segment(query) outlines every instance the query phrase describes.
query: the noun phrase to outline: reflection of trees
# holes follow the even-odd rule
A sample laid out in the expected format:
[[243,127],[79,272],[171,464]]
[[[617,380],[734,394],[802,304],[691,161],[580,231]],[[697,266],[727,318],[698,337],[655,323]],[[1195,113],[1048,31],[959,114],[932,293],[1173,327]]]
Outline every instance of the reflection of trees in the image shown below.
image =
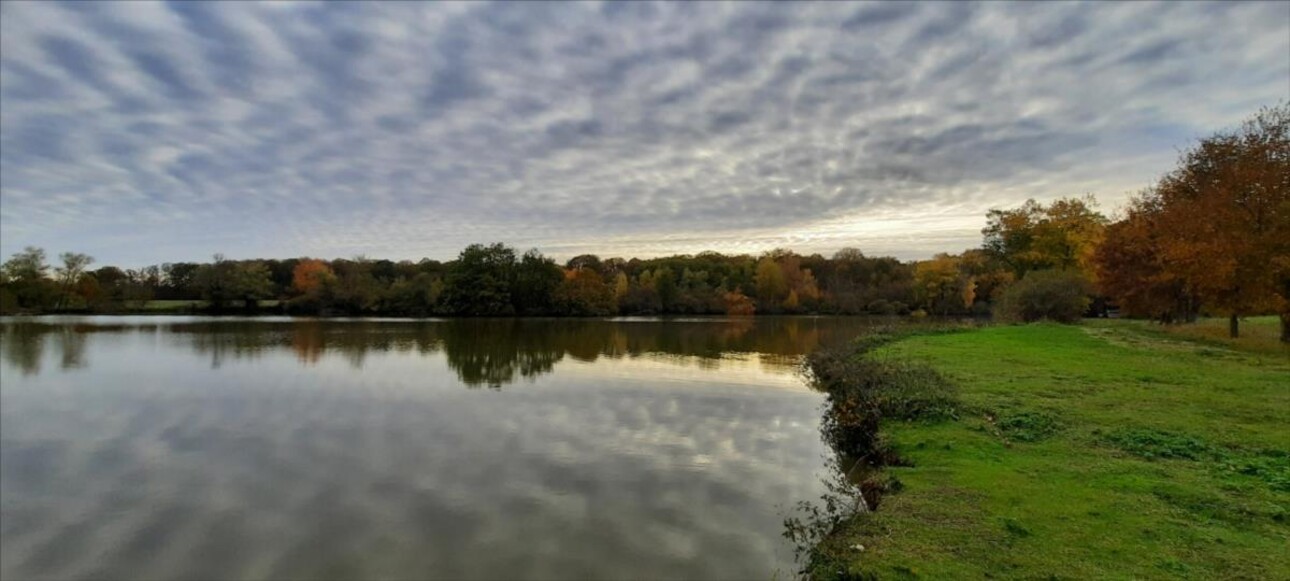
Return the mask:
[[340,356],[359,369],[371,352],[433,353],[443,349],[448,363],[464,384],[498,386],[551,372],[564,357],[592,363],[602,357],[611,358],[649,356],[685,365],[716,367],[733,353],[758,353],[763,367],[782,369],[795,366],[799,356],[826,343],[850,339],[871,323],[865,318],[745,317],[725,319],[639,320],[557,319],[460,319],[445,321],[281,320],[214,319],[143,325],[117,325],[19,322],[2,324],[5,359],[26,374],[39,373],[45,334],[56,333],[55,341],[64,369],[84,366],[87,333],[157,331],[178,336],[197,352],[208,355],[215,368],[230,359],[256,358],[271,352],[293,352],[301,364],[313,365],[330,356]]
[[580,351],[573,343],[563,343],[554,333],[544,332],[536,322],[517,319],[490,319],[486,320],[454,320],[445,324],[445,352],[449,366],[457,373],[461,381],[470,386],[487,385],[494,388],[513,382],[519,377],[530,378],[552,371],[555,364],[562,359],[566,352]]
[[7,363],[20,370],[25,375],[37,374],[40,370],[48,336],[52,336],[61,368],[67,370],[87,367],[86,353],[87,335],[120,333],[124,332],[145,333],[156,332],[156,325],[91,324],[74,320],[60,321],[26,320],[0,322],[0,352]]
[[25,375],[37,374],[40,370],[44,346],[44,335],[53,331],[53,326],[28,323],[3,324],[4,333],[0,334],[0,341],[5,360],[9,364],[18,369]]
[[68,369],[82,368],[86,365],[85,356],[86,336],[85,332],[78,332],[74,327],[61,327],[57,336],[58,348],[61,354],[61,369]]
[[345,357],[355,368],[361,368],[369,352],[416,352],[424,354],[438,351],[441,341],[436,323],[384,323],[377,321],[337,321],[302,319],[285,321],[217,320],[169,325],[166,330],[188,337],[197,352],[211,354],[213,367],[217,367],[227,358],[254,358],[270,351],[288,349],[296,354],[301,363],[308,365],[316,364],[329,352]]

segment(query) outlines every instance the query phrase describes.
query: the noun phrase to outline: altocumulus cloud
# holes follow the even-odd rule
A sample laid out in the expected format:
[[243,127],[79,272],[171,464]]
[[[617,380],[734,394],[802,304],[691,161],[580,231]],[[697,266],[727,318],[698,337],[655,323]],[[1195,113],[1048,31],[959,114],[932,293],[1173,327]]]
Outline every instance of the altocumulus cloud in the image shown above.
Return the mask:
[[27,244],[93,253],[102,260],[130,265],[200,258],[217,251],[234,257],[367,254],[396,258],[449,257],[469,242],[499,240],[564,256],[587,251],[638,256],[708,249],[748,253],[779,245],[824,252],[848,245],[910,259],[974,244],[986,208],[1091,191],[1112,205],[1172,165],[1179,146],[1290,96],[1290,3],[964,4],[651,4],[173,3],[4,3],[0,6],[0,241],[6,255]]

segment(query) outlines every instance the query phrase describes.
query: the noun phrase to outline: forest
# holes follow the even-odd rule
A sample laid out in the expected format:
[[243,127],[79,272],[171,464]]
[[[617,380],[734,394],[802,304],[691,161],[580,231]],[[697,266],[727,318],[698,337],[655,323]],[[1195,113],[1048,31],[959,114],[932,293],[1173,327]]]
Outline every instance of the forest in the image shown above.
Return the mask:
[[63,253],[52,267],[43,249],[30,247],[12,255],[0,269],[0,314],[27,314],[61,312],[113,313],[143,310],[151,301],[189,301],[210,313],[251,312],[314,315],[475,316],[533,316],[831,314],[991,315],[1009,320],[1069,319],[1113,313],[1174,323],[1191,321],[1204,314],[1230,317],[1230,334],[1237,337],[1242,316],[1280,314],[1283,341],[1290,342],[1290,102],[1262,110],[1236,129],[1215,133],[1182,152],[1177,166],[1108,219],[1091,194],[987,212],[982,246],[913,262],[867,254],[849,247],[827,256],[776,249],[757,256],[710,252],[645,259],[580,255],[561,264],[533,249],[523,253],[502,243],[469,245],[455,260],[394,261],[361,257],[328,260],[309,258],[231,260],[216,254],[209,263],[177,262],[131,270],[106,265],[93,270],[94,259],[87,254]]

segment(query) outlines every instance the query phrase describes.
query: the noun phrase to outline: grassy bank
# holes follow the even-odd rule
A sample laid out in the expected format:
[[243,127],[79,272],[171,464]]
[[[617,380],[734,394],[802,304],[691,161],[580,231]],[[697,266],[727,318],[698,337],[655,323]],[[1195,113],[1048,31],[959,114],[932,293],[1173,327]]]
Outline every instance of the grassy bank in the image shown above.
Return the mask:
[[893,449],[913,466],[889,466],[884,470],[901,482],[900,493],[886,495],[879,510],[850,520],[820,547],[813,575],[822,578],[875,574],[883,578],[1290,578],[1290,358],[1275,352],[1237,351],[1205,337],[1198,341],[1129,321],[1105,321],[1081,326],[1038,325],[989,328],[908,338],[880,348],[873,356],[925,363],[957,384],[959,418],[935,422],[884,421],[882,429]]

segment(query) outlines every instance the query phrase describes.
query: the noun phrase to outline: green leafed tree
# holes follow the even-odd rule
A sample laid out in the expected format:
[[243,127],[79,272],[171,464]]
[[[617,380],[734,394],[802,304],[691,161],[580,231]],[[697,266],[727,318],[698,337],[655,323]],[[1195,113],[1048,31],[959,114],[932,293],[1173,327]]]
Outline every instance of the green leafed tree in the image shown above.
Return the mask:
[[445,281],[443,301],[448,311],[453,314],[469,316],[494,316],[513,315],[515,311],[511,295],[516,273],[516,255],[514,249],[500,243],[488,245],[474,244],[464,249],[449,269]]

